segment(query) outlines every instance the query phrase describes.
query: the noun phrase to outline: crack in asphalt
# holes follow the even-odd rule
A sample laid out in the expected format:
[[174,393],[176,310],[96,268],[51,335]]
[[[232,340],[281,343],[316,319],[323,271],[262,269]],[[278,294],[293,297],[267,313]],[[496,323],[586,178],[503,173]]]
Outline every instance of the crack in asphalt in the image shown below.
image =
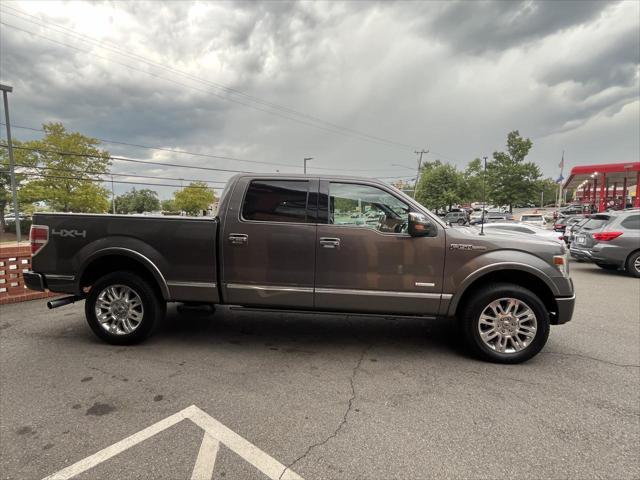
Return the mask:
[[593,361],[599,362],[614,366],[626,368],[640,368],[640,365],[632,364],[622,364],[609,361],[603,359],[582,354],[575,353],[557,352],[546,351],[541,353],[564,356],[573,356],[592,360]]
[[357,398],[354,382],[358,372],[360,369],[366,354],[372,345],[368,345],[362,352],[356,364],[352,369],[352,373],[349,379],[351,390],[351,395],[348,401],[347,406],[341,421],[333,432],[324,439],[309,446],[304,453],[297,458],[287,466],[285,468],[279,476],[279,480],[281,480],[283,476],[288,470],[292,470],[295,465],[309,455],[312,450],[324,445],[337,436],[344,426],[346,425],[348,416],[352,409],[354,400]]

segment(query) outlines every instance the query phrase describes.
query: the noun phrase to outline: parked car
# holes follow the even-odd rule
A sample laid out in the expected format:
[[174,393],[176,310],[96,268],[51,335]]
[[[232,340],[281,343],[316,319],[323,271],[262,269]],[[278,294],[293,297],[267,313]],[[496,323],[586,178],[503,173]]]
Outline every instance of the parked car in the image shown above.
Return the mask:
[[623,269],[630,275],[640,278],[640,212],[636,211],[623,212],[607,214],[594,214],[575,235],[575,239],[571,245],[571,253],[572,257],[592,262],[604,269],[613,270]]
[[543,227],[547,226],[547,222],[543,214],[526,214],[521,216],[521,222]]
[[591,215],[586,215],[581,217],[581,218],[578,222],[566,227],[564,234],[565,243],[569,246],[573,240],[574,234],[580,230],[586,223],[589,219]]
[[[459,318],[464,340],[479,357],[504,364],[526,361],[541,350],[549,335],[549,325],[569,322],[576,298],[568,270],[567,247],[553,242],[490,233],[480,236],[476,228],[452,228],[407,195],[378,180],[336,177],[239,174],[231,178],[221,198],[218,218],[152,217],[88,214],[36,214],[31,232],[32,270],[23,274],[28,289],[68,293],[69,297],[48,301],[51,308],[85,299],[85,312],[89,326],[98,337],[111,344],[133,344],[148,336],[164,315],[167,302],[222,304],[258,309],[354,313]],[[335,224],[335,205],[348,205],[340,215],[341,222],[349,221],[349,204],[355,209],[377,209],[383,218],[375,224]]]
[[468,223],[468,216],[466,212],[462,211],[450,211],[445,215],[444,220],[447,224],[454,224],[463,225]]
[[561,217],[555,221],[553,227],[554,231],[561,232],[566,232],[567,228],[581,221],[585,217],[581,215],[576,215],[572,216]]
[[537,238],[564,243],[564,238],[562,233],[528,224],[525,224],[517,222],[510,222],[508,223],[489,223],[485,224],[484,229],[486,231],[492,231],[516,234],[534,235]]

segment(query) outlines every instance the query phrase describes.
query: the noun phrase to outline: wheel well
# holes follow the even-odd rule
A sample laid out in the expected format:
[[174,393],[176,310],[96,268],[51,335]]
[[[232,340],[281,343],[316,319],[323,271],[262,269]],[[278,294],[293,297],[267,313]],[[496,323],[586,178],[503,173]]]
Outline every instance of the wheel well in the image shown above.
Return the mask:
[[106,255],[92,261],[83,271],[79,284],[80,290],[92,286],[95,281],[107,274],[118,271],[128,271],[136,274],[148,282],[154,288],[161,299],[164,297],[162,290],[156,279],[149,269],[141,262],[128,256],[122,255]]
[[637,253],[640,252],[640,249],[635,249],[637,250],[632,251],[626,258],[623,266],[626,268],[628,262],[631,257]]
[[466,302],[475,292],[484,286],[491,283],[509,283],[518,285],[531,291],[539,297],[550,313],[551,323],[555,323],[557,316],[557,305],[553,293],[546,283],[538,277],[533,274],[519,270],[501,270],[490,272],[473,281],[466,289],[458,303],[456,309],[456,316],[458,317]]

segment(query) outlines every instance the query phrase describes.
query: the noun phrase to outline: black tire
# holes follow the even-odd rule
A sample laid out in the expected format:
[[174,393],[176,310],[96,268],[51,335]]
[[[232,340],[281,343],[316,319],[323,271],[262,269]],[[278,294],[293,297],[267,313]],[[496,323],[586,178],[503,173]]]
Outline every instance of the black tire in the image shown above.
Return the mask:
[[465,220],[461,218],[462,219],[458,219],[457,223],[459,224],[457,225],[463,225],[467,222]]
[[[88,324],[96,336],[108,343],[116,345],[128,345],[138,343],[147,338],[155,329],[164,317],[166,310],[166,304],[157,291],[144,279],[132,272],[126,271],[118,271],[106,275],[97,280],[92,287],[85,303],[85,313]],[[134,330],[129,333],[118,333],[107,331],[98,320],[96,316],[96,306],[101,293],[110,286],[124,286],[129,288],[139,296],[143,307],[141,320]]]
[[[529,290],[514,284],[504,283],[495,283],[482,288],[473,293],[471,297],[467,299],[461,309],[460,320],[464,338],[469,348],[474,355],[484,360],[496,363],[511,364],[517,364],[528,360],[537,354],[544,346],[548,338],[550,327],[549,315],[545,306],[538,296]],[[492,348],[481,339],[479,323],[481,315],[492,302],[502,298],[514,298],[525,304],[535,315],[537,324],[535,335],[531,341],[520,351],[501,353]],[[510,340],[506,343],[513,346],[514,342]]]
[[636,278],[640,278],[640,270],[636,269],[635,265],[640,257],[640,250],[631,254],[627,259],[625,269],[628,274]]
[[609,264],[596,263],[597,266],[603,269],[608,270],[618,270],[618,266]]

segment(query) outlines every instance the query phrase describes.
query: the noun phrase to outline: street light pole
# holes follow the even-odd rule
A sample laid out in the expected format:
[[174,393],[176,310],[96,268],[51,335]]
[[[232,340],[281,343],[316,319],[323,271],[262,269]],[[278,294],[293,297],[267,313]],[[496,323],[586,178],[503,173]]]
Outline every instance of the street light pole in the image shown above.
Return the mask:
[[307,170],[307,161],[309,161],[313,159],[313,157],[307,157],[303,159],[304,167],[304,173],[306,176]]
[[15,165],[14,161],[12,143],[9,114],[8,105],[8,94],[14,90],[11,86],[0,84],[0,89],[3,93],[3,98],[5,114],[5,121],[7,134],[7,138],[10,176],[13,202],[13,206],[16,230],[16,239],[19,244],[21,240],[21,235],[19,214],[17,198],[17,194],[15,174]]

